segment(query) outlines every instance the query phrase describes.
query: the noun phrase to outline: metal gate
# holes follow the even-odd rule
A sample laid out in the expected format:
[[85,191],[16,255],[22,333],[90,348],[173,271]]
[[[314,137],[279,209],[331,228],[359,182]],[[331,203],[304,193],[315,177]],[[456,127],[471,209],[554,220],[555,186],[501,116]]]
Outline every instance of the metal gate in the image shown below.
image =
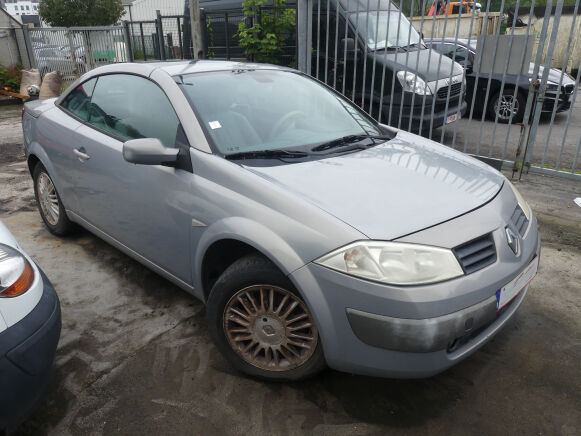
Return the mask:
[[65,83],[70,83],[85,72],[98,66],[118,62],[126,62],[130,60],[130,47],[127,43],[127,36],[124,27],[118,26],[104,26],[100,27],[40,28],[28,29],[28,32],[36,66],[43,76],[50,71],[59,71],[62,75]]
[[298,58],[299,68],[340,91],[381,122],[402,129],[416,132],[449,146],[501,165],[511,165],[515,173],[532,171],[581,179],[579,156],[581,148],[581,102],[578,98],[581,66],[581,37],[580,0],[564,7],[564,0],[547,0],[545,5],[536,8],[534,0],[522,8],[520,0],[510,8],[505,0],[482,1],[481,9],[473,1],[421,0],[303,0],[298,0]]
[[159,11],[157,11],[157,16],[156,20],[137,21],[125,22],[129,33],[134,61],[162,60],[183,59],[190,58],[189,52],[184,43],[184,16],[180,15],[164,16],[160,15]]

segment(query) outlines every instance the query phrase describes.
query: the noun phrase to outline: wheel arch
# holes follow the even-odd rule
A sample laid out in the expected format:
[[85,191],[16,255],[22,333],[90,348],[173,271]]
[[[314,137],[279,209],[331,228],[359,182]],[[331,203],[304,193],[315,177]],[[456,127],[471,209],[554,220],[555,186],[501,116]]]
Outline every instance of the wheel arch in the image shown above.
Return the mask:
[[213,284],[226,268],[241,257],[251,253],[261,254],[271,262],[286,276],[305,264],[297,252],[282,238],[264,225],[243,217],[230,217],[213,224],[205,230],[197,245],[193,254],[194,264],[194,282],[196,293],[206,302]]
[[66,200],[62,198],[62,194],[63,190],[60,178],[58,177],[58,173],[55,169],[43,148],[38,143],[34,142],[29,145],[28,150],[27,165],[32,178],[34,174],[34,171],[38,164],[42,164],[48,173],[60,197],[61,201],[66,208]]

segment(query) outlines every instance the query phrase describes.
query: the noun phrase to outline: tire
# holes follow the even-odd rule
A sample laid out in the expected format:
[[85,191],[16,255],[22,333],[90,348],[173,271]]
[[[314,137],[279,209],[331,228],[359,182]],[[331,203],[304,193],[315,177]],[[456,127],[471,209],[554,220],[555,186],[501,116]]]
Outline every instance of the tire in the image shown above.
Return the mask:
[[[491,119],[496,119],[497,113],[497,106],[500,98],[503,106],[498,112],[498,122],[506,124],[510,122],[510,113],[512,106],[512,102],[514,98],[514,89],[506,88],[503,91],[502,100],[499,92],[495,93],[489,101],[488,106],[488,114]],[[517,92],[514,107],[512,119],[512,123],[520,123],[524,118],[524,116],[526,101],[521,92]]]
[[[217,347],[226,359],[239,371],[254,377],[271,381],[295,381],[313,376],[326,366],[318,331],[312,316],[289,279],[282,274],[279,269],[263,256],[252,254],[239,259],[226,269],[213,286],[207,304],[207,320],[211,337]],[[304,344],[298,347],[293,344]]]
[[74,224],[68,218],[59,195],[54,185],[50,176],[45,168],[42,164],[38,163],[35,167],[33,171],[34,192],[39,212],[44,223],[50,232],[58,236],[64,236],[71,233],[74,229]]

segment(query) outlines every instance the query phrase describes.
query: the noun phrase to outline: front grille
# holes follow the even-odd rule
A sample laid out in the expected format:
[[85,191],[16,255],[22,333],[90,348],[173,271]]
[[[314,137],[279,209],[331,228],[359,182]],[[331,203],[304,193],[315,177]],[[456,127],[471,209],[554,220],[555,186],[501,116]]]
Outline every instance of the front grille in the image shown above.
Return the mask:
[[515,227],[518,231],[522,238],[525,233],[528,227],[529,221],[526,216],[524,212],[518,204],[512,215],[511,220]]
[[496,251],[492,234],[488,234],[468,242],[454,248],[453,251],[465,273],[466,274],[471,274],[495,262],[497,257]]
[[437,97],[445,99],[448,98],[448,91],[450,97],[453,97],[461,93],[462,88],[462,84],[460,81],[459,83],[455,83],[449,86],[444,86],[438,89],[437,93]]

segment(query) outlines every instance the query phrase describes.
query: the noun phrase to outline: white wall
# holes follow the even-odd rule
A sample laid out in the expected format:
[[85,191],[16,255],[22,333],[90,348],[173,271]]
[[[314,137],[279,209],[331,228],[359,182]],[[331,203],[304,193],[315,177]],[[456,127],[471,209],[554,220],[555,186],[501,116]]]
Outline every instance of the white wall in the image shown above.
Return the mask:
[[497,26],[499,16],[498,12],[488,14],[487,20],[485,20],[487,14],[482,13],[475,13],[473,18],[472,14],[427,16],[424,19],[423,26],[421,26],[422,17],[412,17],[411,20],[415,29],[419,32],[423,32],[426,38],[451,37],[455,37],[457,28],[459,27],[458,34],[458,38],[466,38],[482,34],[483,28],[487,27],[486,34],[493,34]]
[[38,9],[39,5],[38,2],[32,2],[28,0],[19,0],[14,3],[5,3],[5,10],[13,16],[28,15],[38,15]]
[[147,21],[156,19],[156,10],[160,10],[162,16],[173,15],[183,15],[184,11],[184,0],[136,0],[130,5],[126,5],[124,6],[126,13],[123,18],[124,20],[143,21]]
[[[555,48],[552,58],[548,60],[551,66],[557,68],[561,69],[567,53],[569,51],[569,56],[567,64],[565,68],[570,74],[572,70],[579,68],[581,61],[581,14],[576,17],[571,46],[567,46],[573,23],[573,14],[570,15],[562,15],[559,22]],[[531,59],[534,61],[537,53],[544,17],[537,18],[533,16],[531,22],[529,33],[535,36],[535,44],[533,48],[533,54]],[[554,16],[551,16],[547,32],[542,58],[542,63],[547,62],[547,53],[549,46],[550,38],[554,25]],[[527,27],[515,28],[515,34],[526,34]],[[529,15],[519,16],[525,23],[529,20]]]

